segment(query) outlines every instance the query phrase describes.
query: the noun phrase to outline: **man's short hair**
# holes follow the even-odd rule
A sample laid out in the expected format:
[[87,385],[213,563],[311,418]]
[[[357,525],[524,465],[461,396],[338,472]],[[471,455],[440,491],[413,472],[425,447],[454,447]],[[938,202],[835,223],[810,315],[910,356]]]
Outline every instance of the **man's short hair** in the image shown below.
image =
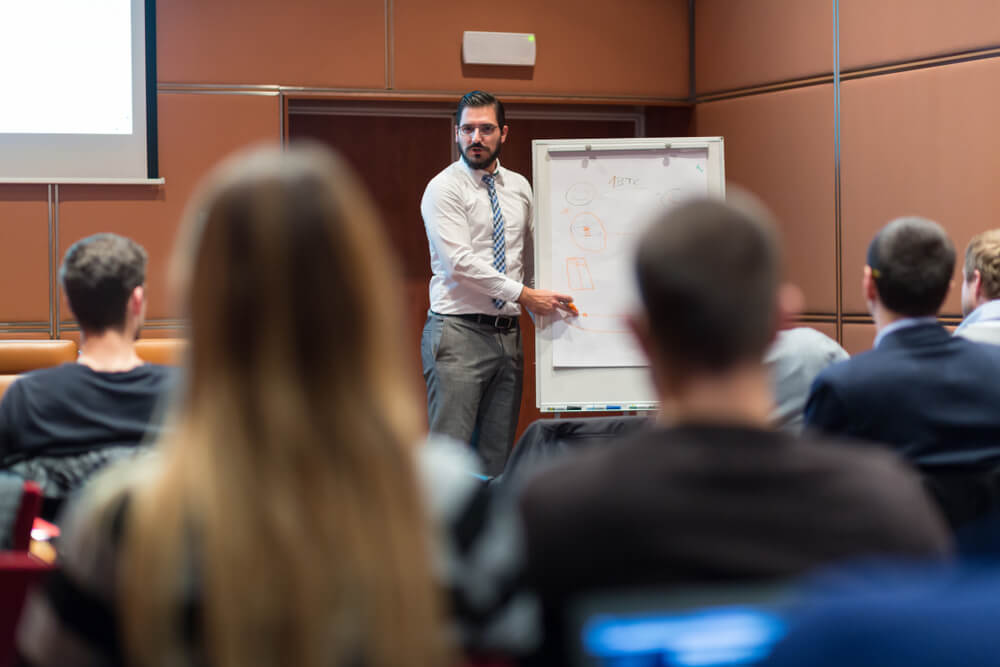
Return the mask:
[[867,261],[880,299],[889,310],[907,317],[936,316],[947,294],[954,269],[956,257],[954,246],[944,229],[934,221],[917,217],[903,217],[891,221],[879,231],[869,245]]
[[505,124],[505,113],[503,103],[491,94],[483,91],[475,90],[465,94],[459,101],[455,116],[455,121],[456,125],[460,124],[463,111],[467,107],[481,107],[493,105],[497,120],[497,125],[502,129]]
[[973,237],[966,248],[964,267],[964,277],[967,282],[971,280],[975,271],[979,271],[981,278],[981,287],[984,297],[989,300],[1000,299],[1000,228],[983,232]]
[[636,263],[639,288],[654,343],[675,372],[684,374],[724,371],[749,360],[760,361],[774,334],[777,294],[780,277],[780,249],[778,239],[769,213],[747,197],[738,205],[712,199],[694,200],[671,209],[650,226],[641,239]]
[[79,240],[68,249],[59,272],[59,278],[75,317],[84,332],[100,332],[110,329],[121,329],[125,324],[128,300],[134,289],[145,283],[147,253],[139,244],[125,237],[109,233],[101,233]]

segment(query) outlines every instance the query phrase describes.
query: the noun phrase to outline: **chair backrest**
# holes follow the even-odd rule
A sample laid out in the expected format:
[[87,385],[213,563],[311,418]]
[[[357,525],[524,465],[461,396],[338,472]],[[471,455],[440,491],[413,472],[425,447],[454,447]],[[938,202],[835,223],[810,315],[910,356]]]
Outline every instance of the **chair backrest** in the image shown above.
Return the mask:
[[628,416],[553,419],[547,418],[538,419],[530,424],[515,445],[502,474],[492,481],[497,485],[508,485],[530,474],[559,457],[576,453],[590,447],[612,445],[624,437],[650,424],[650,418],[645,416]]
[[7,549],[27,551],[30,544],[30,536],[33,522],[40,510],[42,495],[39,485],[12,474],[0,473],[0,535],[0,550]]
[[67,362],[76,361],[78,349],[76,341],[71,340],[0,340],[0,375],[18,374],[37,369],[54,366]]
[[25,552],[0,552],[0,667],[6,667],[13,664],[16,629],[28,592],[41,581],[55,567]]
[[175,366],[181,364],[188,343],[185,339],[173,338],[158,339],[152,338],[150,339],[141,339],[136,342],[136,354],[145,361],[151,363]]
[[19,551],[28,551],[30,544],[30,538],[33,522],[40,512],[42,501],[42,492],[40,486],[33,481],[24,481],[20,505],[13,526],[13,549]]

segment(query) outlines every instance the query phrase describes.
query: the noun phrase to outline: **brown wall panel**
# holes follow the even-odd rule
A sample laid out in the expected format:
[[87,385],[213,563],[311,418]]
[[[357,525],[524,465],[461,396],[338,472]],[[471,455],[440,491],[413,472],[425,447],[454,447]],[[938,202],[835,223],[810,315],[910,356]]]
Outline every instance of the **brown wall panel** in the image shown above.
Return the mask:
[[876,333],[875,325],[866,323],[845,323],[842,328],[843,336],[842,345],[848,353],[852,356],[871,349]]
[[[688,1],[684,0],[620,0],[616,4],[574,0],[513,0],[500,7],[476,7],[456,5],[452,0],[393,0],[394,61],[394,87],[400,89],[462,92],[478,88],[503,93],[516,92],[566,95],[686,98],[689,93]],[[466,30],[535,33],[537,39],[536,66],[529,67],[464,66],[461,59],[462,33]]]
[[453,122],[450,118],[326,115],[292,115],[289,122],[289,138],[309,138],[318,140],[340,151],[357,171],[376,201],[384,220],[387,234],[402,264],[401,272],[406,279],[415,279],[426,284],[430,277],[427,239],[420,213],[420,201],[428,181],[451,161],[451,148],[453,140]]
[[[845,323],[843,326],[843,334],[844,340],[842,345],[852,356],[871,349],[877,332],[873,323]],[[944,324],[945,328],[948,332],[953,334],[958,325],[951,324]]]
[[1000,3],[992,0],[885,0],[840,0],[841,70],[850,70],[888,63],[920,59],[950,53],[963,52],[978,48],[1000,46]]
[[833,90],[830,84],[701,104],[695,110],[696,133],[702,136],[722,135],[725,140],[725,168],[728,183],[749,189],[761,197],[777,216],[785,247],[786,277],[804,290],[806,298],[805,312],[834,313],[836,309],[835,268]]
[[[149,256],[147,275],[148,318],[174,317],[166,290],[166,269],[180,218],[188,199],[208,169],[229,153],[248,144],[267,139],[277,141],[279,137],[278,102],[275,96],[182,94],[159,94],[159,125],[160,171],[167,184],[159,187],[131,186],[60,186],[59,247],[60,258],[72,242],[91,234],[108,231],[128,236],[145,246]],[[70,320],[70,315],[63,298],[60,309],[62,321]]]
[[[867,246],[876,231],[892,218],[902,215],[922,215],[940,222],[950,234],[960,258],[971,235],[999,225],[1000,192],[995,183],[1000,170],[1000,154],[997,149],[996,109],[1000,106],[1000,58],[952,65],[843,82],[842,87],[842,213],[845,313],[865,313],[865,309],[858,285]],[[956,281],[943,309],[944,314],[960,315],[960,273],[956,270]]]
[[699,94],[754,86],[771,82],[791,80],[833,73],[833,29],[831,3],[827,0],[758,0],[738,2],[731,0],[696,0],[695,5],[695,43],[696,85]]
[[832,322],[799,322],[792,325],[794,327],[808,327],[814,329],[836,341],[837,339],[836,328],[836,324]]
[[40,340],[49,338],[49,334],[46,332],[0,332],[0,339],[5,340]]
[[164,82],[247,84],[272,84],[338,87],[385,88],[385,3],[381,0],[286,0],[282,3],[271,0],[172,0],[157,3],[158,79]]
[[5,240],[0,246],[0,322],[49,321],[49,291],[48,196],[47,185],[0,185],[0,236]]

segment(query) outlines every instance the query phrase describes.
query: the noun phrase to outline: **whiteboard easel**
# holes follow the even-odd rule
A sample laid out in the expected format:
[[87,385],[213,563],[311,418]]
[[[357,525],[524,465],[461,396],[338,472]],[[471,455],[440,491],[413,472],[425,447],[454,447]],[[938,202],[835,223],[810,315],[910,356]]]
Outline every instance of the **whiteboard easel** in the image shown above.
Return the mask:
[[723,141],[721,137],[675,138],[539,140],[532,141],[536,287],[570,293],[582,306],[580,317],[569,320],[559,315],[536,318],[536,405],[542,412],[619,411],[653,410],[658,406],[648,372],[617,312],[635,300],[629,238],[636,240],[643,224],[660,211],[689,196],[725,196]]

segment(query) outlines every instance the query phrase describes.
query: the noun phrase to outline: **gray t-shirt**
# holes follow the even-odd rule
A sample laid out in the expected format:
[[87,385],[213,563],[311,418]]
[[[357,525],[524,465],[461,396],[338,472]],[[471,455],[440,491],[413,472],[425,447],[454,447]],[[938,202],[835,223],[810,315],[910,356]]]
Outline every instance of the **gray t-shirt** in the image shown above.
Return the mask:
[[778,332],[777,338],[766,353],[764,362],[770,372],[775,402],[775,409],[772,415],[772,422],[775,428],[795,433],[801,432],[803,425],[803,413],[812,382],[821,371],[831,364],[848,359],[849,355],[838,343],[820,332],[807,327],[801,327]]

